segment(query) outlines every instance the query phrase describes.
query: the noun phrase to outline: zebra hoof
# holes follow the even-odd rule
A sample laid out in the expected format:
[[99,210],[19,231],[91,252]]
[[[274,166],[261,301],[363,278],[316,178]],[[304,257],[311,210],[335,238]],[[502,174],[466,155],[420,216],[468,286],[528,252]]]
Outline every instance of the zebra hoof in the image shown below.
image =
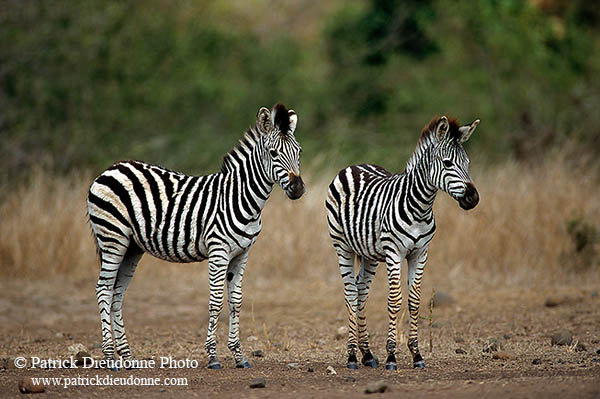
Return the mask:
[[359,368],[357,362],[348,362],[347,364],[347,368],[350,369],[357,370]]
[[221,366],[219,361],[217,357],[210,359],[207,367],[208,369],[219,370],[221,369]]
[[370,353],[368,353],[363,357],[362,362],[363,365],[368,367],[377,368],[378,366],[378,360],[375,356]]
[[236,364],[236,368],[251,368],[251,367],[250,363],[246,360],[243,360],[245,361]]
[[396,363],[388,362],[390,363],[386,363],[385,368],[387,370],[397,370],[397,365]]
[[419,360],[419,361],[414,362],[414,368],[418,368],[423,369],[425,368],[425,364],[423,360]]

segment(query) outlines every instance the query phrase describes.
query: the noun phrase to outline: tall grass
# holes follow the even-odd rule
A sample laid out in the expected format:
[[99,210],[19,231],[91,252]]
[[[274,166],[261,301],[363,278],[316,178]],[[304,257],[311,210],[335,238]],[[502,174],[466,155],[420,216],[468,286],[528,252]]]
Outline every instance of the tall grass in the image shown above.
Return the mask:
[[[571,170],[563,162],[549,161],[540,166],[530,167],[515,163],[507,163],[479,173],[473,165],[473,177],[481,197],[480,204],[473,211],[465,212],[444,193],[440,193],[434,207],[438,229],[431,246],[426,280],[443,290],[469,290],[503,285],[534,288],[536,284],[560,284],[566,281],[596,284],[600,281],[600,269],[597,258],[598,242],[591,242],[591,256],[575,264],[575,244],[567,226],[571,220],[582,220],[594,229],[600,227],[598,175]],[[0,275],[6,278],[44,279],[59,276],[93,279],[97,276],[98,262],[86,215],[85,200],[91,178],[88,174],[57,178],[37,171],[24,186],[4,190],[0,211]],[[263,214],[263,231],[250,255],[249,268],[254,285],[269,287],[275,282],[282,287],[318,281],[335,284],[339,283],[335,254],[329,240],[325,219],[324,200],[329,178],[309,178],[307,195],[297,201],[288,201],[279,189],[275,190]],[[167,265],[146,255],[142,262],[146,273],[154,275],[189,266]]]

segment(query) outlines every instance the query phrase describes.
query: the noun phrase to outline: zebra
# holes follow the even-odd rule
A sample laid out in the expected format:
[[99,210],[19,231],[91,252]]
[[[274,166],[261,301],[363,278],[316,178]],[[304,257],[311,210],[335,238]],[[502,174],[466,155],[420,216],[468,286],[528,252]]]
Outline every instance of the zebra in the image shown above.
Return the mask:
[[[446,191],[465,211],[473,208],[479,203],[479,195],[468,173],[469,159],[463,145],[469,138],[480,121],[476,120],[469,125],[459,126],[456,120],[444,116],[433,119],[423,130],[415,150],[408,161],[405,171],[400,174],[392,174],[382,167],[369,164],[351,166],[341,170],[329,185],[326,206],[329,231],[338,258],[349,321],[348,352],[347,368],[358,369],[357,348],[361,351],[363,365],[376,368],[379,362],[369,348],[365,308],[370,286],[379,262],[385,262],[389,287],[388,300],[389,325],[386,345],[387,357],[385,369],[396,370],[397,366],[395,355],[396,349],[397,318],[402,299],[400,282],[402,261],[406,258],[408,265],[408,306],[410,317],[408,347],[412,355],[414,368],[424,368],[425,364],[418,348],[418,321],[421,296],[421,282],[427,258],[428,246],[434,235],[435,225],[432,207],[438,190]],[[354,263],[355,255],[360,260],[360,266],[355,277]]]
[[133,358],[125,333],[122,312],[123,297],[140,259],[146,252],[158,258],[173,262],[196,262],[208,259],[209,287],[209,316],[207,337],[205,347],[208,357],[208,369],[221,369],[216,349],[216,332],[218,319],[224,302],[224,285],[226,279],[229,308],[229,324],[228,347],[232,352],[237,368],[249,368],[250,364],[241,352],[239,332],[239,317],[242,301],[242,280],[249,252],[261,230],[261,213],[276,183],[280,185],[288,197],[293,200],[300,198],[305,191],[305,185],[300,175],[299,162],[301,148],[294,135],[298,118],[295,112],[278,103],[271,110],[263,106],[258,112],[255,126],[248,129],[236,147],[224,156],[220,172],[202,176],[189,176],[154,165],[138,161],[124,161],[116,163],[98,176],[90,186],[87,201],[88,213],[101,264],[96,293],[101,318],[102,350],[106,360],[115,360],[115,346],[112,339],[111,326],[117,351],[123,361]]

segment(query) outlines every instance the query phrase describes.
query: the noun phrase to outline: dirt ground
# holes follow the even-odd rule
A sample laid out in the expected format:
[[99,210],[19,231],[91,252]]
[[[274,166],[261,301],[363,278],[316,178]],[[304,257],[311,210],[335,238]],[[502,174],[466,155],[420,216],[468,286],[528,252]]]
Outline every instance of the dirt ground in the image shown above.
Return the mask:
[[[351,370],[345,368],[345,337],[335,336],[338,329],[346,324],[340,277],[327,280],[308,277],[293,282],[262,279],[250,272],[245,283],[241,325],[243,349],[254,368],[244,370],[235,369],[232,358],[226,347],[227,316],[225,310],[219,325],[219,354],[224,369],[218,371],[206,369],[204,346],[208,297],[205,268],[201,266],[178,265],[168,272],[140,271],[134,280],[125,300],[125,322],[134,355],[140,359],[168,357],[198,361],[198,367],[124,370],[118,372],[90,369],[17,369],[11,366],[15,357],[50,359],[67,359],[74,354],[71,345],[82,344],[97,359],[101,359],[99,321],[95,299],[93,278],[76,281],[59,279],[34,282],[13,280],[0,282],[0,357],[10,359],[0,364],[0,393],[2,397],[21,397],[17,384],[22,377],[132,377],[186,378],[186,386],[54,386],[47,383],[45,393],[35,397],[266,397],[277,398],[364,397],[367,384],[383,380],[388,386],[386,392],[369,395],[376,397],[486,397],[559,397],[600,398],[600,299],[597,289],[570,285],[559,290],[547,288],[526,289],[501,287],[480,292],[450,291],[451,299],[434,308],[431,324],[428,303],[421,305],[420,347],[427,365],[426,370],[414,370],[406,345],[399,345],[398,370],[391,372],[383,368]],[[367,306],[373,351],[381,359],[385,359],[386,317],[386,290],[385,273],[379,273]],[[574,342],[569,346],[551,346],[551,335],[562,328],[573,332]],[[491,338],[496,340],[503,359],[493,359],[494,351],[484,352]],[[249,388],[251,380],[263,377],[267,383],[265,388]],[[549,297],[557,298],[558,306],[549,307],[544,304]],[[330,365],[338,374],[332,375],[326,371]],[[263,352],[262,358],[251,355],[258,350]]]

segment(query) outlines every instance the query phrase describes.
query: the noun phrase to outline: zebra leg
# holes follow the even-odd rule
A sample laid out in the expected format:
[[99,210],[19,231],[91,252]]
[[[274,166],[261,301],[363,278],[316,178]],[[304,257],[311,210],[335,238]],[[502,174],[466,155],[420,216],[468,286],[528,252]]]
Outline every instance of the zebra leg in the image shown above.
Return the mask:
[[122,313],[122,306],[125,292],[132,278],[136,268],[144,252],[133,242],[120,265],[115,284],[113,294],[113,299],[111,309],[111,318],[116,346],[116,350],[123,360],[132,358],[129,344],[126,337]]
[[396,257],[388,257],[386,261],[388,282],[389,286],[388,301],[388,313],[389,317],[388,336],[386,344],[387,357],[385,366],[387,370],[397,370],[397,365],[395,356],[396,348],[397,324],[397,318],[401,307],[402,299],[401,287],[400,283],[402,258],[396,260]]
[[237,368],[251,368],[250,364],[243,355],[240,345],[239,326],[239,318],[242,302],[242,280],[248,256],[248,251],[246,251],[232,260],[229,265],[227,271],[227,284],[229,308],[229,327],[228,348],[231,350],[235,360]]
[[363,365],[375,368],[378,366],[378,359],[370,351],[365,309],[371,282],[375,274],[378,265],[378,261],[370,261],[361,257],[360,270],[357,279],[358,296],[357,311],[358,333],[358,341],[360,350],[363,356],[362,361]]
[[102,349],[105,359],[111,361],[115,359],[111,325],[111,309],[113,297],[113,292],[119,269],[121,263],[124,255],[112,248],[108,249],[100,249],[101,267],[100,275],[96,287],[96,293],[98,305],[100,313],[102,338]]
[[223,306],[224,296],[224,283],[229,262],[225,249],[220,251],[213,251],[209,256],[209,314],[208,331],[205,346],[208,357],[208,368],[213,369],[221,369],[220,361],[217,356],[216,347],[216,331],[219,317]]
[[408,306],[410,318],[410,325],[408,343],[408,347],[413,357],[413,364],[415,368],[425,368],[425,364],[423,359],[419,352],[418,345],[418,327],[419,309],[421,298],[421,283],[424,270],[427,260],[427,249],[411,254],[408,258],[408,287],[409,291],[408,298]]
[[358,294],[355,277],[354,266],[355,253],[345,250],[340,247],[336,247],[341,275],[344,285],[344,293],[346,306],[348,314],[348,357],[347,368],[354,369],[358,369],[357,350],[358,346],[357,341],[357,325],[356,320],[358,301]]

